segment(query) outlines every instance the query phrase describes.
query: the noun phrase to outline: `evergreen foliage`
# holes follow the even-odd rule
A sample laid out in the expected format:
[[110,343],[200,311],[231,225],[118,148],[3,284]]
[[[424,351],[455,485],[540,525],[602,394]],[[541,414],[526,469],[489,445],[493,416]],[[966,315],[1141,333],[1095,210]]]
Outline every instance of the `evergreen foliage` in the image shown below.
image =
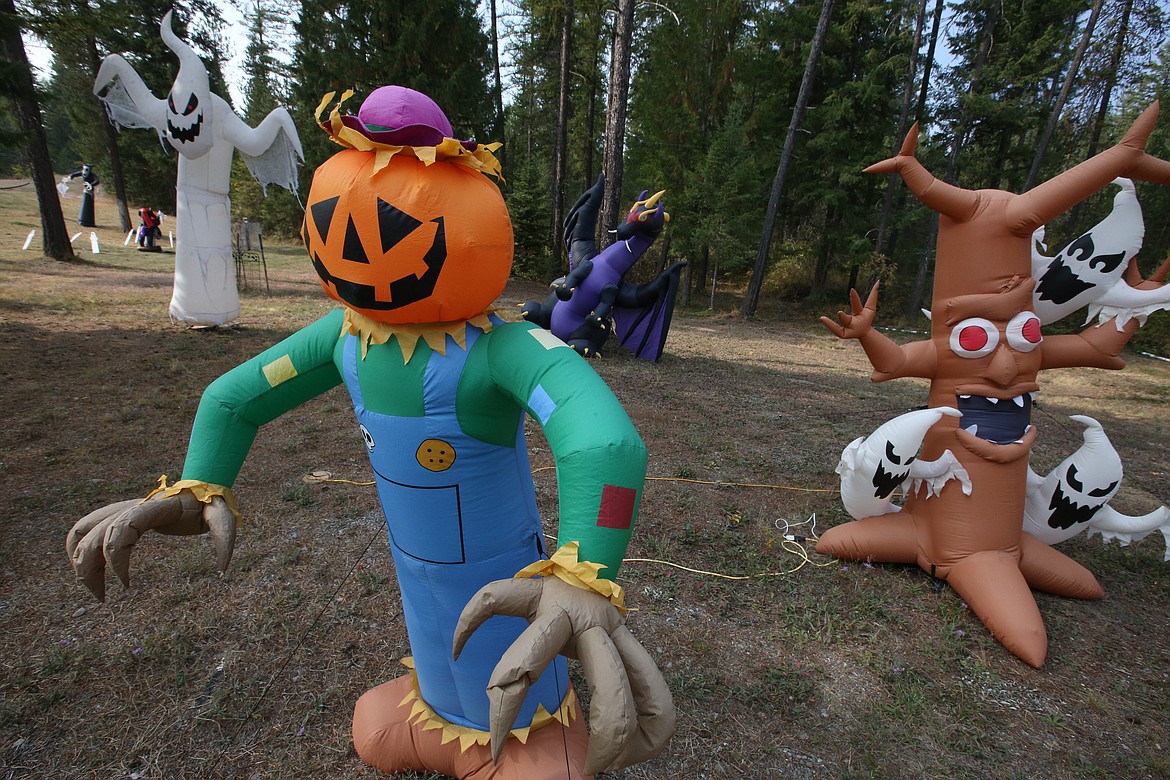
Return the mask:
[[[905,95],[911,121],[920,121],[919,159],[939,176],[965,187],[1022,190],[1083,33],[1093,0],[942,0],[945,23],[934,61],[926,61],[935,0],[836,0],[773,234],[767,295],[784,302],[842,300],[848,287],[883,278],[883,317],[891,317],[913,298],[917,267],[931,256],[930,214],[895,181],[890,209],[883,209],[887,178],[861,175],[861,169],[896,150]],[[303,195],[314,168],[338,149],[316,126],[312,114],[326,92],[356,91],[344,110],[354,113],[372,89],[391,82],[427,92],[445,109],[459,137],[489,140],[504,129],[505,194],[516,225],[517,273],[550,280],[568,269],[552,266],[554,180],[564,0],[343,2],[319,0],[248,0],[239,4],[249,24],[240,112],[253,126],[277,104],[293,111],[306,153],[301,189]],[[627,208],[641,190],[665,190],[672,223],[667,262],[688,259],[687,293],[707,290],[717,266],[722,290],[745,286],[760,235],[770,182],[794,107],[823,0],[660,0],[635,7],[622,206]],[[93,162],[101,173],[106,148],[92,91],[92,71],[106,53],[123,53],[158,95],[168,89],[178,65],[158,36],[158,24],[172,0],[24,0],[30,24],[55,52],[54,75],[40,93],[55,168],[66,173]],[[1165,45],[1169,5],[1166,0],[1105,1],[1041,162],[1040,182],[1114,143],[1138,111],[1156,99],[1170,106],[1170,49]],[[616,4],[613,0],[573,0],[564,198],[569,203],[597,178],[605,147],[606,99]],[[168,208],[173,202],[175,162],[148,132],[119,134],[131,197]],[[233,215],[263,222],[268,233],[295,234],[304,209],[298,199],[276,188],[264,196],[238,161],[233,179]],[[181,0],[176,6],[176,30],[206,58],[216,92],[228,96],[219,65],[226,47],[221,16],[210,0]],[[1147,274],[1170,250],[1170,190],[1154,185],[1138,185],[1148,229],[1140,261]],[[1048,227],[1050,243],[1066,242],[1109,210],[1107,192]],[[500,125],[493,90],[492,22],[499,23],[505,117]],[[1165,112],[1147,149],[1170,159],[1170,110]],[[1156,316],[1138,341],[1170,342]],[[14,129],[0,111],[0,137],[10,139]],[[914,51],[918,18],[927,20]]]

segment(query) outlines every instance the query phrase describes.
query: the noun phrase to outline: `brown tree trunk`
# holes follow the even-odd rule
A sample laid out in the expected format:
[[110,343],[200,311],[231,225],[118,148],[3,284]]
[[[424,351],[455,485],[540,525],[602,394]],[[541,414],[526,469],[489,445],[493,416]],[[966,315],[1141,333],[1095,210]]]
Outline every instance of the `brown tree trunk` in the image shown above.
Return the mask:
[[1093,6],[1077,49],[1070,64],[1051,114],[1038,144],[1036,153],[1024,187],[1024,191],[1030,190],[1035,184],[1042,161],[1050,142],[1061,113],[1071,91],[1072,85],[1079,71],[1080,65],[1086,51],[1104,0],[1096,0]]
[[[1089,159],[1097,154],[1108,113],[1110,96],[1117,82],[1117,75],[1120,67],[1133,6],[1133,0],[1125,0],[1117,33],[1114,40],[1105,82],[1102,89],[1102,95],[1094,122],[1085,158]],[[1070,212],[1067,230],[1070,235],[1076,235],[1083,203],[1077,203]]]
[[785,180],[793,158],[796,137],[803,123],[803,116],[808,104],[812,83],[832,12],[833,0],[823,0],[823,4],[790,123],[773,184],[755,264],[749,286],[741,307],[741,316],[751,317],[757,308],[768,255]]
[[502,85],[500,63],[497,4],[496,0],[491,0],[490,5],[491,23],[491,34],[493,57],[494,83],[493,88],[495,106],[494,131],[492,140],[505,145],[498,152],[502,164],[506,152],[503,102],[502,101]]
[[565,215],[565,198],[568,144],[568,128],[571,46],[571,34],[574,18],[573,0],[566,0],[562,21],[559,72],[559,88],[553,178],[553,219],[551,229],[551,245],[554,268],[560,268],[564,257],[564,244],[562,234]]
[[69,239],[56,186],[56,179],[49,153],[39,105],[36,99],[35,84],[21,35],[21,25],[13,0],[0,0],[0,52],[8,62],[14,65],[14,81],[11,98],[18,126],[26,139],[26,149],[33,171],[33,180],[41,214],[43,254],[59,261],[76,261]]
[[630,65],[635,4],[634,0],[619,0],[614,30],[609,88],[608,92],[603,169],[606,188],[600,215],[601,233],[601,247],[608,246],[613,240],[608,228],[619,223],[621,215],[621,195],[623,179],[624,138],[630,79]]
[[[104,106],[95,98],[91,96],[101,117],[100,122],[102,124],[116,205],[116,211],[119,218],[122,232],[129,232],[133,226],[130,220],[124,173],[117,141],[117,130],[109,118]],[[94,79],[100,66],[96,42],[93,37],[88,37],[86,43],[88,49],[91,73]],[[86,1],[83,11],[88,14],[90,9]]]
[[[915,17],[912,46],[906,74],[898,123],[894,139],[894,154],[896,154],[907,132],[911,108],[911,102],[918,63],[918,56],[925,19],[927,0],[921,0]],[[889,227],[898,186],[898,178],[896,174],[890,174],[887,179],[874,249],[875,254],[880,256],[886,253],[886,244],[889,233]],[[850,287],[855,285],[858,268],[855,263],[851,271]]]
[[[921,308],[921,303],[925,294],[926,281],[938,231],[938,213],[931,213],[928,235],[919,260],[914,288],[907,305],[907,317],[911,316]],[[973,68],[973,77],[968,93],[977,93],[980,87],[982,71],[994,40],[994,28],[998,20],[998,9],[987,21]],[[947,168],[944,180],[949,183],[954,181],[957,171],[958,158],[969,117],[966,109],[962,109],[954,130]],[[937,35],[937,17],[936,26],[931,35]],[[925,94],[925,85],[920,97]]]

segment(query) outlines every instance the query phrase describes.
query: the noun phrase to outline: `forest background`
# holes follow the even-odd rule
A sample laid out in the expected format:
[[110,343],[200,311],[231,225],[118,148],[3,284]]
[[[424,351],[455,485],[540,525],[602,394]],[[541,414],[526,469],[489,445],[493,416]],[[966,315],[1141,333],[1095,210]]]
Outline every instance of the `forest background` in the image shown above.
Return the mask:
[[[895,177],[862,175],[863,167],[892,155],[913,122],[921,128],[918,156],[937,177],[968,187],[1024,191],[1115,142],[1142,108],[1170,95],[1169,4],[1163,0],[531,0],[405,0],[389,3],[306,0],[234,0],[250,28],[243,56],[244,83],[229,91],[222,68],[231,50],[221,3],[199,0],[22,0],[14,5],[19,23],[52,51],[51,73],[37,88],[53,167],[65,174],[91,162],[119,203],[126,231],[130,213],[146,202],[173,214],[176,165],[151,132],[113,132],[92,92],[96,67],[108,53],[124,54],[158,96],[167,93],[178,64],[157,33],[162,14],[174,7],[177,32],[203,56],[216,91],[253,125],[278,104],[290,108],[305,148],[300,190],[303,196],[314,169],[337,149],[314,123],[313,112],[325,93],[355,89],[351,113],[372,89],[391,82],[424,91],[444,107],[460,137],[503,141],[504,189],[516,231],[516,275],[548,281],[566,271],[559,226],[569,205],[605,170],[614,202],[602,219],[611,228],[642,189],[664,189],[673,220],[656,257],[637,272],[647,278],[673,260],[688,260],[680,298],[683,306],[715,306],[715,291],[743,290],[742,314],[765,307],[824,310],[844,299],[848,289],[883,280],[883,322],[922,325],[921,307],[928,306],[935,223]],[[300,198],[273,187],[265,195],[237,158],[232,187],[233,218],[261,222],[269,236],[295,237],[304,214]],[[1146,274],[1170,251],[1170,189],[1138,184],[1148,230],[1139,260]],[[1052,254],[1108,210],[1113,193],[1105,192],[1047,228]],[[13,111],[0,110],[0,172],[19,175],[27,164]],[[1133,342],[1141,349],[1170,354],[1170,322],[1155,317]],[[1170,158],[1170,116],[1163,117],[1147,149]],[[0,109],[15,98],[0,93]]]

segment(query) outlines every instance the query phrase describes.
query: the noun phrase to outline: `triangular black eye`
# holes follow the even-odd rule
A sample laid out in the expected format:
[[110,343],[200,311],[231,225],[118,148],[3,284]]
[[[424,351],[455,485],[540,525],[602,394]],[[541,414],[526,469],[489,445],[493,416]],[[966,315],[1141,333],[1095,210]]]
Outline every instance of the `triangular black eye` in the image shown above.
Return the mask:
[[887,441],[886,448],[886,459],[894,464],[901,464],[901,459],[895,452],[894,447],[892,442]]
[[356,227],[351,216],[348,218],[345,237],[342,250],[342,259],[367,264],[370,262],[365,250],[362,244]]
[[340,196],[320,201],[310,206],[310,211],[319,236],[323,244],[327,243],[330,226]]
[[188,115],[195,111],[198,106],[198,99],[196,95],[192,93],[188,102],[186,108],[183,113],[184,116]]
[[1075,464],[1070,464],[1069,468],[1066,474],[1066,480],[1073,489],[1079,492],[1083,492],[1083,484],[1077,477],[1077,470]]
[[383,254],[387,253],[394,246],[419,227],[423,223],[384,201],[378,198],[378,220]]

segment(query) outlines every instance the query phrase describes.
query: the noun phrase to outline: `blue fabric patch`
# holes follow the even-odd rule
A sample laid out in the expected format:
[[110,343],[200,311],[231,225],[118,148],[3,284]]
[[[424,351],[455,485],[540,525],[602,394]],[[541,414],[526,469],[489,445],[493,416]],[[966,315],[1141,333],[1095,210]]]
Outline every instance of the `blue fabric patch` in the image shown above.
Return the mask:
[[547,424],[548,420],[556,409],[556,404],[547,393],[539,384],[533,391],[528,401],[528,406],[540,422],[542,426]]

